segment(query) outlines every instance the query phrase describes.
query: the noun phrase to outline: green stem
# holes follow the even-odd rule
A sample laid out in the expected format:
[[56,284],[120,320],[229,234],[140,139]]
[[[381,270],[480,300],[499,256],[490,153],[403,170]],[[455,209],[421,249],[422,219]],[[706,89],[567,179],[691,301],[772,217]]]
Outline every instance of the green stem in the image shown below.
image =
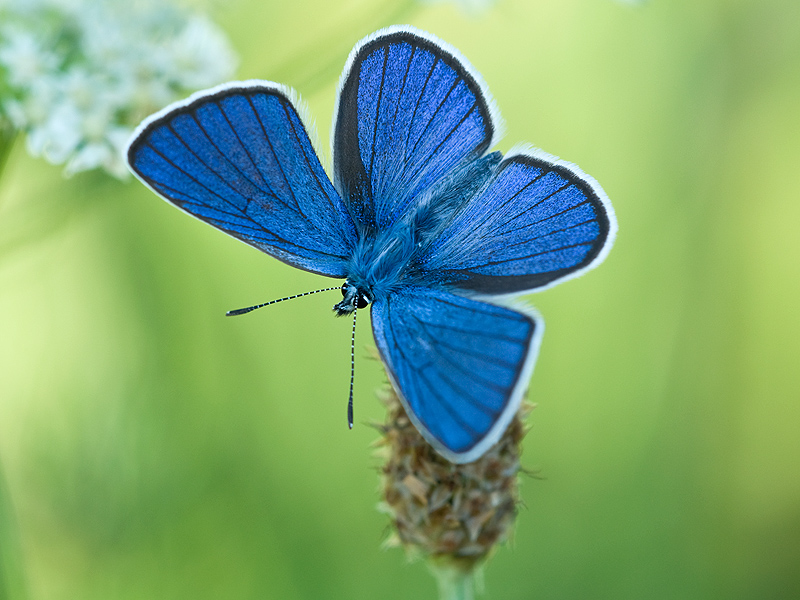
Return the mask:
[[430,568],[437,580],[440,600],[474,600],[474,575],[472,570],[465,569],[462,565],[449,563],[442,560],[431,559]]

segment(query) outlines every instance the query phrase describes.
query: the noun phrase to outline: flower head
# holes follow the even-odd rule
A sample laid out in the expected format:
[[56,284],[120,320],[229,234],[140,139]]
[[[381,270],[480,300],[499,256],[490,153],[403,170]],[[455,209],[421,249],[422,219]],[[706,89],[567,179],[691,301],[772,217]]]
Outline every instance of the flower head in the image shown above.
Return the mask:
[[167,2],[114,0],[12,0],[0,8],[0,115],[16,129],[26,133],[28,151],[55,164],[65,164],[65,175],[100,167],[119,178],[128,175],[121,152],[135,125],[146,115],[173,101],[188,91],[218,83],[232,76],[236,63],[235,54],[223,33],[205,16],[188,12]]
[[391,516],[394,532],[388,545],[401,545],[413,554],[420,554],[428,558],[436,574],[451,577],[454,572],[467,576],[502,542],[510,536],[518,504],[518,475],[520,471],[520,444],[526,432],[523,420],[533,406],[525,402],[498,443],[477,460],[467,464],[453,464],[436,452],[424,439],[410,421],[394,390],[389,387],[381,396],[387,408],[387,421],[378,427],[383,436],[377,443],[380,454],[387,460],[382,468],[383,510]]

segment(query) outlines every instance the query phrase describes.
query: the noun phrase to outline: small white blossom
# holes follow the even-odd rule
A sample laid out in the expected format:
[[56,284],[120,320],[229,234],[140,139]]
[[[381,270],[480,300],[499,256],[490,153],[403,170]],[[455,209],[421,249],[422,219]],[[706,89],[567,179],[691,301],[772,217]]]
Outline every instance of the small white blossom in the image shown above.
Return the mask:
[[0,0],[0,117],[27,134],[26,144],[29,152],[56,164],[65,164],[65,174],[70,175],[80,171],[101,168],[118,177],[128,176],[121,152],[132,130],[142,118],[193,90],[214,85],[230,78],[235,70],[236,56],[223,32],[206,17],[192,13],[165,0]]
[[80,113],[73,105],[61,103],[52,108],[46,119],[31,130],[27,138],[28,151],[34,156],[44,156],[50,163],[57,164],[64,163],[73,151],[77,148],[81,141],[79,124],[80,120]]
[[55,54],[40,46],[39,40],[30,32],[17,29],[12,26],[6,25],[0,31],[0,37],[4,38],[4,43],[0,50],[0,63],[6,68],[8,83],[13,86],[28,86],[41,77],[45,76],[58,67],[60,62]]

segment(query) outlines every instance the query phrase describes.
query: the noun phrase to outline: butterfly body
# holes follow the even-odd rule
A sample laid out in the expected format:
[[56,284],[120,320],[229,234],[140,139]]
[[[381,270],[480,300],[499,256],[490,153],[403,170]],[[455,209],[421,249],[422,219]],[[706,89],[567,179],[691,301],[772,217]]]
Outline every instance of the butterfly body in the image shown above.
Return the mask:
[[[427,267],[426,258],[445,225],[451,221],[454,216],[491,178],[502,157],[498,151],[483,157],[468,161],[451,176],[434,189],[413,199],[400,219],[385,229],[365,229],[360,232],[359,240],[347,268],[347,280],[342,289],[346,299],[334,308],[338,315],[349,314],[355,306],[345,291],[353,288],[353,292],[370,303],[375,299],[384,299],[404,286],[416,286],[433,287],[444,285],[435,271]],[[360,308],[367,307],[363,302]]]
[[291,89],[267,81],[234,82],[198,93],[155,114],[140,125],[126,150],[131,169],[152,190],[184,211],[294,267],[345,281],[334,313],[343,316],[370,305],[374,339],[389,376],[412,421],[438,452],[455,463],[476,460],[498,439],[518,408],[535,362],[543,330],[542,317],[525,306],[508,307],[508,296],[544,289],[578,275],[603,261],[617,231],[612,207],[598,183],[575,166],[535,149],[524,148],[505,155],[488,151],[497,138],[501,122],[483,80],[458,51],[419,29],[398,26],[379,31],[357,44],[345,66],[334,116],[332,179],[324,171],[298,110],[299,100]]

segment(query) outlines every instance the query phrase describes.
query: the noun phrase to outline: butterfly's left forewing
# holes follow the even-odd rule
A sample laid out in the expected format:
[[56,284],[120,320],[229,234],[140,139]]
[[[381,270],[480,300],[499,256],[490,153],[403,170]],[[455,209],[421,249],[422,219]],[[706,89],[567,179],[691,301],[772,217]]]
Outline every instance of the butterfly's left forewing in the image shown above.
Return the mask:
[[140,179],[165,199],[192,215],[253,246],[295,267],[334,277],[343,277],[356,240],[355,227],[345,207],[321,166],[304,126],[294,106],[289,89],[269,82],[253,81],[231,83],[196,94],[187,100],[170,106],[146,120],[133,135],[128,147],[127,156],[130,167]]
[[428,442],[442,455],[453,462],[464,463],[477,459],[498,440],[517,410],[532,370],[543,330],[542,321],[530,310],[528,314],[451,294],[443,290],[410,286],[375,302],[372,309],[373,332],[381,357],[411,419]]
[[334,116],[333,141],[334,176],[337,187],[364,228],[386,228],[398,219],[408,205],[465,161],[482,155],[498,137],[499,119],[482,79],[458,51],[430,35],[410,27],[395,26],[377,32],[359,43],[351,54],[343,74],[338,105]]

